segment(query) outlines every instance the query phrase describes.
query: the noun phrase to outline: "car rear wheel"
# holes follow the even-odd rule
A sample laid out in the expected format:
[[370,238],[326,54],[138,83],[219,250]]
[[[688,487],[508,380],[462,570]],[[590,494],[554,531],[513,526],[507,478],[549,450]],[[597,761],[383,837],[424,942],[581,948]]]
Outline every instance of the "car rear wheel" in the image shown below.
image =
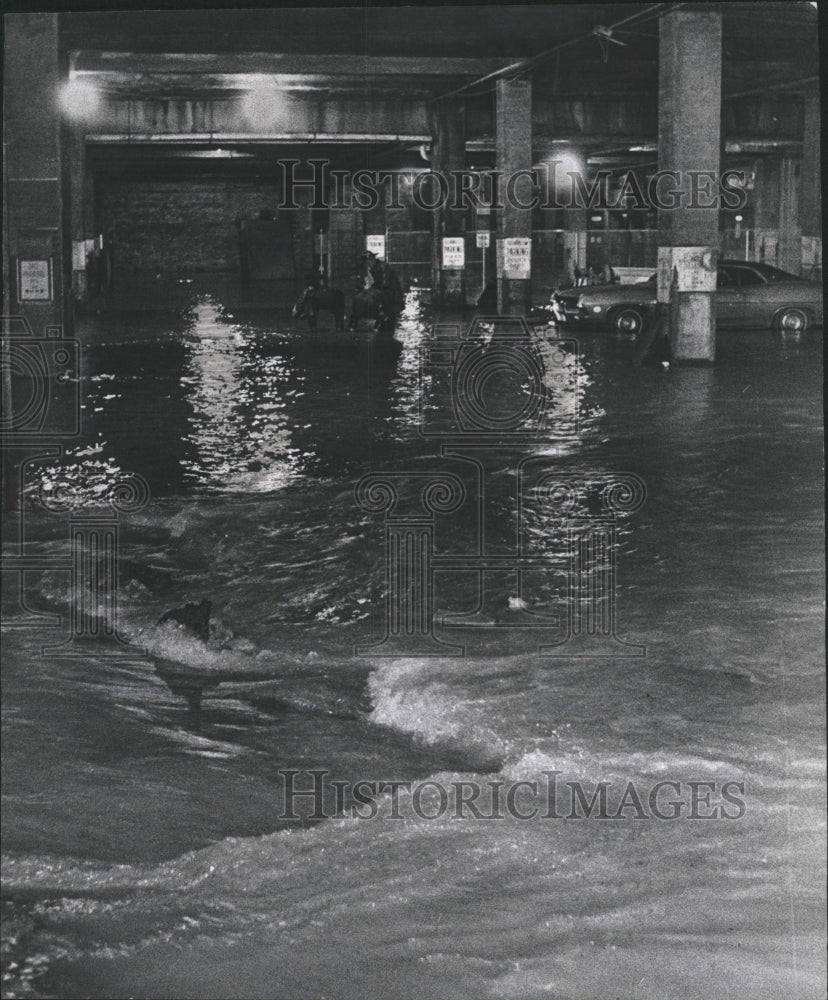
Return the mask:
[[616,309],[611,316],[611,323],[613,332],[627,334],[639,334],[644,327],[645,323],[645,317],[644,312],[640,307],[634,306],[627,306]]
[[809,318],[806,312],[799,308],[790,308],[782,310],[777,316],[775,324],[776,329],[782,332],[794,332],[801,333],[806,331],[809,326]]

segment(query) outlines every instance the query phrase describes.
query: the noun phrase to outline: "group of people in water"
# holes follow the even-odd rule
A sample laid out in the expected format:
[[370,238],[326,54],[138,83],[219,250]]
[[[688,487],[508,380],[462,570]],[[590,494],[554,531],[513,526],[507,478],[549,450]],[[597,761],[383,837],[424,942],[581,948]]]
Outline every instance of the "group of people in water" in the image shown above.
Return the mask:
[[382,327],[396,322],[405,305],[404,294],[398,276],[391,266],[371,251],[367,250],[362,253],[362,259],[365,265],[365,274],[360,275],[361,288],[357,287],[357,291],[375,292],[379,323]]
[[[392,336],[405,303],[403,290],[398,277],[392,267],[370,250],[362,252],[362,264],[355,285],[349,319],[349,329],[354,329],[361,318],[374,320],[377,333]],[[322,275],[311,275],[302,294],[293,309],[294,318],[306,317],[310,328],[315,330],[317,313],[321,310],[333,313],[338,331],[344,328],[344,295],[340,290],[329,287]]]
[[[404,294],[398,277],[392,267],[373,252],[366,249],[361,256],[362,264],[355,285],[348,327],[353,330],[361,318],[373,319],[377,333],[392,336],[404,305]],[[345,328],[345,297],[341,291],[328,286],[323,275],[309,275],[305,289],[293,309],[294,318],[307,318],[311,329],[316,329],[316,318],[319,310],[331,312],[335,318],[337,331]],[[581,269],[576,262],[573,268],[574,285],[579,286],[618,283],[618,277],[609,263],[605,263],[602,268],[592,267]],[[483,301],[492,290],[488,285],[478,303],[478,307],[494,304]]]

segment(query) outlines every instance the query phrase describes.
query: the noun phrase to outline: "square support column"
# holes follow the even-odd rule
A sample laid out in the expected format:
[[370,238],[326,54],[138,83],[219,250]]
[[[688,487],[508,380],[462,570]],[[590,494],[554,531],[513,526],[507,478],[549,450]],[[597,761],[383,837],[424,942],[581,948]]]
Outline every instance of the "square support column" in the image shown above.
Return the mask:
[[800,274],[802,263],[802,232],[800,224],[800,200],[801,164],[798,158],[787,156],[782,158],[780,165],[779,210],[779,231],[778,264],[782,269],[796,274]]
[[801,173],[800,219],[801,223],[801,260],[803,277],[822,280],[822,224],[820,147],[821,127],[819,82],[812,82],[805,92],[803,150]]
[[58,15],[51,13],[19,13],[5,15],[4,112],[5,154],[3,184],[4,220],[3,271],[3,312],[7,315],[25,315],[36,335],[41,336],[47,326],[64,325],[64,332],[71,335],[71,261],[65,261],[65,249],[58,96],[61,78],[58,59]]
[[[500,173],[501,185],[499,200],[497,261],[498,285],[498,312],[509,314],[527,314],[531,308],[531,261],[532,207],[520,207],[532,203],[527,191],[532,163],[532,84],[530,79],[499,80],[496,85],[496,170]],[[529,251],[522,263],[519,251],[528,242]],[[523,171],[527,172],[522,177],[522,183],[518,183],[518,175]]]
[[[80,243],[95,236],[94,225],[92,174],[88,169],[84,127],[68,125],[63,127],[62,142],[65,183],[64,187],[68,202],[68,212],[73,250]],[[86,302],[89,289],[84,254],[82,258],[76,257],[73,251],[72,272],[72,285],[73,297],[76,302]],[[82,260],[84,266],[78,266]]]
[[[679,9],[661,16],[659,38],[659,171],[672,171],[671,183],[661,181],[662,203],[659,207],[658,302],[669,305],[671,349],[675,362],[713,362],[715,358],[715,301],[718,249],[718,179],[720,155],[721,81],[721,13],[717,10]],[[669,199],[668,188],[675,192]]]
[[329,193],[330,202],[328,240],[329,265],[327,269],[329,282],[350,292],[354,289],[362,267],[360,256],[365,247],[365,221],[363,212],[353,206],[353,191],[350,177],[345,177],[339,187],[332,184]]
[[431,170],[443,178],[442,187],[446,198],[445,205],[432,209],[432,297],[435,304],[465,306],[465,267],[444,267],[443,238],[465,238],[465,210],[459,207],[452,207],[453,197],[456,187],[451,174],[465,169],[465,107],[459,103],[443,103],[435,106],[431,112],[432,149]]
[[571,207],[564,210],[563,213],[565,230],[564,239],[566,254],[566,266],[568,281],[575,283],[575,270],[576,266],[582,271],[586,269],[587,235],[587,211],[582,208]]

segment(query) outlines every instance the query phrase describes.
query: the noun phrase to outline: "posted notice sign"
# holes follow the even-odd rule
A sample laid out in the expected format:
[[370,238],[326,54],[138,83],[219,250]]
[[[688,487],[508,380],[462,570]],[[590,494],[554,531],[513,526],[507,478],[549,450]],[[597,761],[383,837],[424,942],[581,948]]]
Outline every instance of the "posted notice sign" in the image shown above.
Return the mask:
[[465,241],[463,237],[444,237],[442,240],[442,264],[443,268],[452,269],[462,269],[465,265]]
[[488,248],[490,245],[490,231],[478,231],[476,234],[476,248]]
[[72,264],[73,270],[85,270],[86,266],[86,243],[83,239],[72,242]]
[[502,274],[503,278],[520,279],[529,279],[531,275],[531,238],[506,238],[502,240],[502,253],[503,269]]
[[366,250],[373,252],[381,260],[385,260],[386,244],[386,239],[384,234],[366,235]]
[[53,296],[52,271],[52,259],[40,260],[24,260],[18,259],[18,301],[50,301]]

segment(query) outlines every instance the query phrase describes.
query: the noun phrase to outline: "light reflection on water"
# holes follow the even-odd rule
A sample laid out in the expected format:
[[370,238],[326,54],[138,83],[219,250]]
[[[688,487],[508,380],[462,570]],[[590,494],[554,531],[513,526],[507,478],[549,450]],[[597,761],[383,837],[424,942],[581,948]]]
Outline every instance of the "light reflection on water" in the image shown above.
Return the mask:
[[[419,461],[430,451],[420,440],[421,384],[428,392],[433,380],[423,357],[429,343],[429,312],[416,292],[409,294],[392,345],[372,341],[369,330],[350,335],[272,327],[258,320],[238,321],[213,295],[200,295],[180,317],[165,326],[163,313],[145,321],[142,341],[87,347],[84,386],[84,442],[56,462],[39,465],[47,489],[71,496],[75,504],[98,503],[109,484],[125,472],[138,472],[149,481],[153,496],[204,491],[260,494],[280,490],[300,476],[356,475],[377,463]],[[580,435],[537,435],[533,447],[552,455],[573,454],[598,438],[604,413],[585,365],[575,353],[548,366],[556,375],[546,383],[557,419],[580,415]],[[540,356],[549,360],[557,349],[545,334],[535,340]],[[506,383],[494,389],[503,399],[526,388]],[[468,325],[471,317],[461,316],[458,323]]]
[[[196,305],[189,339],[192,345],[181,375],[181,384],[189,388],[189,402],[192,409],[184,439],[194,447],[194,457],[182,460],[186,485],[215,487],[240,492],[268,492],[285,486],[297,473],[297,455],[291,444],[284,394],[301,395],[298,389],[287,389],[290,373],[285,359],[278,356],[258,358],[252,353],[249,334],[240,328],[222,321],[220,305],[205,297]],[[301,383],[301,376],[294,375],[293,384]]]

